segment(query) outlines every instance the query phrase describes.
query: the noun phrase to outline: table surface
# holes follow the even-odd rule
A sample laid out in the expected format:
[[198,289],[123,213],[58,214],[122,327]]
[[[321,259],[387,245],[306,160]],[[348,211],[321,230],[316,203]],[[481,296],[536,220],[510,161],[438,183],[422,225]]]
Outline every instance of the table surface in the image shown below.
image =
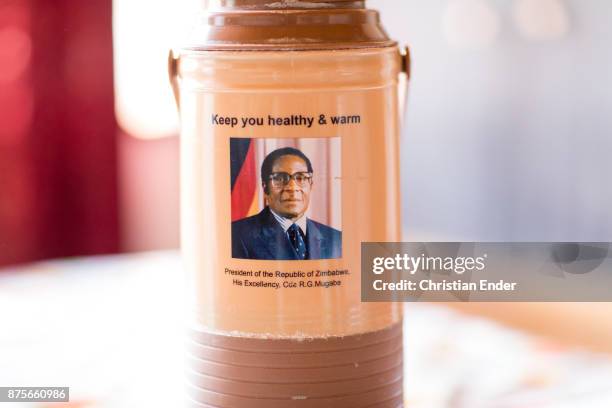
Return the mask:
[[[182,276],[179,255],[175,251],[48,261],[0,271],[0,386],[70,386],[71,404],[1,404],[2,407],[31,408],[86,407],[107,408],[173,407],[181,405],[183,387],[182,366],[183,316]],[[409,303],[406,307],[405,332],[405,382],[406,406],[416,408],[477,408],[482,407],[517,408],[612,407],[612,362],[606,357],[575,349],[564,348],[490,322],[454,312],[441,306]]]

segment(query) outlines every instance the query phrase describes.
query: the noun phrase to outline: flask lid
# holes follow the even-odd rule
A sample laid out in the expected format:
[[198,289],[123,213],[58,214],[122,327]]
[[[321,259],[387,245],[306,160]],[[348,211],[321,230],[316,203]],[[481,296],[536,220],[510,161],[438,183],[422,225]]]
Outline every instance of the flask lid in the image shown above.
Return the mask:
[[388,47],[397,45],[388,36],[380,23],[379,12],[365,7],[365,0],[206,0],[205,11],[183,49],[195,50],[317,50]]
[[289,9],[293,8],[297,9],[314,8],[365,8],[365,0],[206,0],[206,8],[211,9],[241,9],[245,10],[266,9]]

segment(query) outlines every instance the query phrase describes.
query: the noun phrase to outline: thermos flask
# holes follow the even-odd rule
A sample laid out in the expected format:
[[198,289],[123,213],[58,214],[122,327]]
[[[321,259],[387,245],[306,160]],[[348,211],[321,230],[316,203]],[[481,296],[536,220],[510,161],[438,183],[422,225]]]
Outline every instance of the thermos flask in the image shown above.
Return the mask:
[[408,67],[407,57],[382,29],[377,11],[367,8],[364,1],[330,0],[220,0],[208,3],[206,12],[187,43],[170,53],[169,70],[181,116],[181,247],[188,280],[190,324],[187,346],[188,406],[224,408],[348,407],[403,407],[402,316],[400,304],[361,302],[361,242],[396,242],[401,239],[399,177],[399,79]]

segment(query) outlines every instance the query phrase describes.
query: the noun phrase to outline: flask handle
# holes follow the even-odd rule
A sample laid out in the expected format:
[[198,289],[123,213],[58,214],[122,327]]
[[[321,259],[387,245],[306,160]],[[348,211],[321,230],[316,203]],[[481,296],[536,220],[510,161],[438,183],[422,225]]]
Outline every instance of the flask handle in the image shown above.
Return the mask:
[[175,100],[180,116],[180,100],[179,96],[178,75],[178,62],[180,57],[171,49],[168,55],[168,70],[169,78]]
[[[398,87],[399,111],[402,124],[404,123],[406,114],[406,108],[408,96],[408,91],[411,74],[412,63],[410,50],[407,46],[400,50],[401,64],[401,73],[398,79]],[[177,107],[180,114],[180,104],[178,80],[178,66],[179,56],[171,49],[168,56],[168,68],[169,78]]]
[[409,83],[411,78],[411,73],[412,63],[410,50],[408,46],[407,46],[400,50],[401,62],[402,60],[401,72],[398,79],[398,105],[400,117],[400,123],[402,127],[405,125],[406,113],[408,98]]

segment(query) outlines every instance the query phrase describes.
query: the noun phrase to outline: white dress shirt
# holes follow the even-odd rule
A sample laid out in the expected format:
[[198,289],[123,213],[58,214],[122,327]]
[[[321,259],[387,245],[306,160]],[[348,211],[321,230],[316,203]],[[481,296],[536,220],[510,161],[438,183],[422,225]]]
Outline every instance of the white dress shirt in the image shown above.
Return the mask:
[[274,217],[281,226],[286,234],[287,231],[294,223],[298,225],[302,232],[304,236],[306,236],[307,230],[307,217],[303,216],[295,222],[290,219],[281,216],[277,214],[277,213],[270,209]]

